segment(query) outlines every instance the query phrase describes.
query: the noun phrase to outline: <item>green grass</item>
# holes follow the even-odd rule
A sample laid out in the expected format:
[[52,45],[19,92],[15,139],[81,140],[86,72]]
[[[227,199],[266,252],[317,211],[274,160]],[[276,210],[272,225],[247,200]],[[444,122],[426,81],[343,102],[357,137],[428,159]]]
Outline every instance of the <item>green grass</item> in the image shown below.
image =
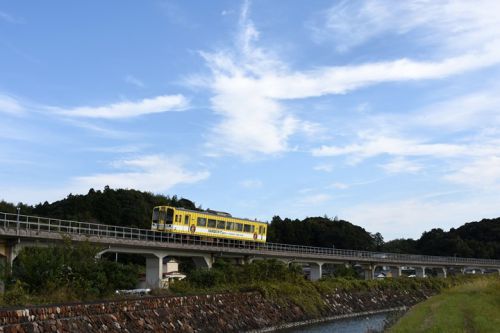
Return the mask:
[[500,332],[500,279],[496,277],[489,278],[477,279],[468,283],[445,290],[441,293],[415,306],[388,331],[391,333],[416,332],[486,332],[491,333],[496,332]]

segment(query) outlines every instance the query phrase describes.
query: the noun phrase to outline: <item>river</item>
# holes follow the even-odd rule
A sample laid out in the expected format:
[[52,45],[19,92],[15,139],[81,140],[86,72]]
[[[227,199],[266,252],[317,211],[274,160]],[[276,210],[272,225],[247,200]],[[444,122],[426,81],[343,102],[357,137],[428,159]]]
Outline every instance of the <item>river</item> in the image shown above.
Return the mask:
[[344,333],[355,333],[378,332],[382,332],[385,322],[390,313],[380,313],[378,314],[370,315],[344,319],[340,319],[333,321],[287,329],[278,331],[281,333],[329,333],[333,332]]

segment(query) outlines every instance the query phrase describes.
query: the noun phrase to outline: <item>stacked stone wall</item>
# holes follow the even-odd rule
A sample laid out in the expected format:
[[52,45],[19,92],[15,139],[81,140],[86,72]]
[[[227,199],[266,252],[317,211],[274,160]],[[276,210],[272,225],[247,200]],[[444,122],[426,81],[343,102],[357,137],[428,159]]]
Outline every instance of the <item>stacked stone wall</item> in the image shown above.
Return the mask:
[[[30,307],[19,309],[8,309],[0,310],[0,333],[88,332],[231,332],[256,331],[270,327],[277,327],[288,323],[304,321],[313,319],[298,306],[291,303],[277,303],[263,297],[257,291],[247,293],[239,293],[173,297],[145,297],[136,299],[78,304]],[[363,312],[374,311],[402,306],[410,306],[426,298],[428,293],[417,291],[383,292],[375,290],[366,292],[339,292],[328,295],[324,298],[325,306],[321,318]]]

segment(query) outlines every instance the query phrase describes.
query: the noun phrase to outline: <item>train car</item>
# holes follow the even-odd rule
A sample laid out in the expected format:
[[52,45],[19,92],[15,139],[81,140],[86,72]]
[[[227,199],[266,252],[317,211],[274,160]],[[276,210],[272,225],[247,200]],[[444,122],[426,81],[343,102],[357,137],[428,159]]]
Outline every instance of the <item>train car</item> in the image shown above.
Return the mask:
[[210,210],[204,211],[198,211],[166,206],[159,206],[154,208],[152,219],[152,230],[191,235],[195,236],[213,238],[227,239],[256,242],[266,242],[267,228],[267,223],[234,217],[227,213]]

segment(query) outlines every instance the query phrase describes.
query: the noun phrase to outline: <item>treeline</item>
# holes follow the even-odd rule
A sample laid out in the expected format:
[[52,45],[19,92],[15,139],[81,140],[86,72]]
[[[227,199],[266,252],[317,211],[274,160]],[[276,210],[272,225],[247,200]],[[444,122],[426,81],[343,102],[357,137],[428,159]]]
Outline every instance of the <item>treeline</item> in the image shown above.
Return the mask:
[[292,220],[288,218],[283,219],[276,215],[272,220],[269,229],[268,240],[272,242],[301,245],[348,249],[376,251],[382,237],[379,233],[372,235],[363,228],[352,224],[348,221],[332,219],[325,217],[309,217],[303,220]]
[[430,255],[447,256],[470,257],[492,259],[500,259],[500,217],[493,219],[484,219],[478,222],[473,222],[467,223],[457,228],[452,228],[448,232],[438,228],[423,233],[421,237],[417,240],[409,239],[398,239],[387,242],[382,246],[382,250],[388,252],[421,254]]
[[[456,229],[445,231],[436,228],[424,233],[419,239],[400,239],[384,242],[381,233],[372,233],[347,221],[323,217],[310,217],[302,220],[285,218],[273,217],[268,229],[268,242],[362,250],[419,254],[500,259],[500,218],[468,223]],[[153,206],[166,205],[191,209],[202,209],[188,199],[155,194],[135,190],[111,189],[106,186],[102,191],[92,189],[85,195],[70,195],[65,199],[51,203],[46,202],[31,206],[20,203],[16,205],[4,201],[0,201],[0,211],[5,212],[16,213],[18,206],[22,214],[43,216],[141,228],[150,228]]]
[[91,189],[86,195],[74,195],[70,194],[64,199],[49,204],[48,202],[40,203],[34,206],[27,205],[20,203],[16,205],[2,201],[0,203],[0,212],[16,213],[19,206],[20,213],[26,215],[33,215],[64,219],[140,228],[150,228],[153,207],[161,205],[167,205],[189,209],[198,209],[193,202],[187,199],[154,194],[135,190],[121,189],[112,189],[107,186],[102,190],[104,191]]

